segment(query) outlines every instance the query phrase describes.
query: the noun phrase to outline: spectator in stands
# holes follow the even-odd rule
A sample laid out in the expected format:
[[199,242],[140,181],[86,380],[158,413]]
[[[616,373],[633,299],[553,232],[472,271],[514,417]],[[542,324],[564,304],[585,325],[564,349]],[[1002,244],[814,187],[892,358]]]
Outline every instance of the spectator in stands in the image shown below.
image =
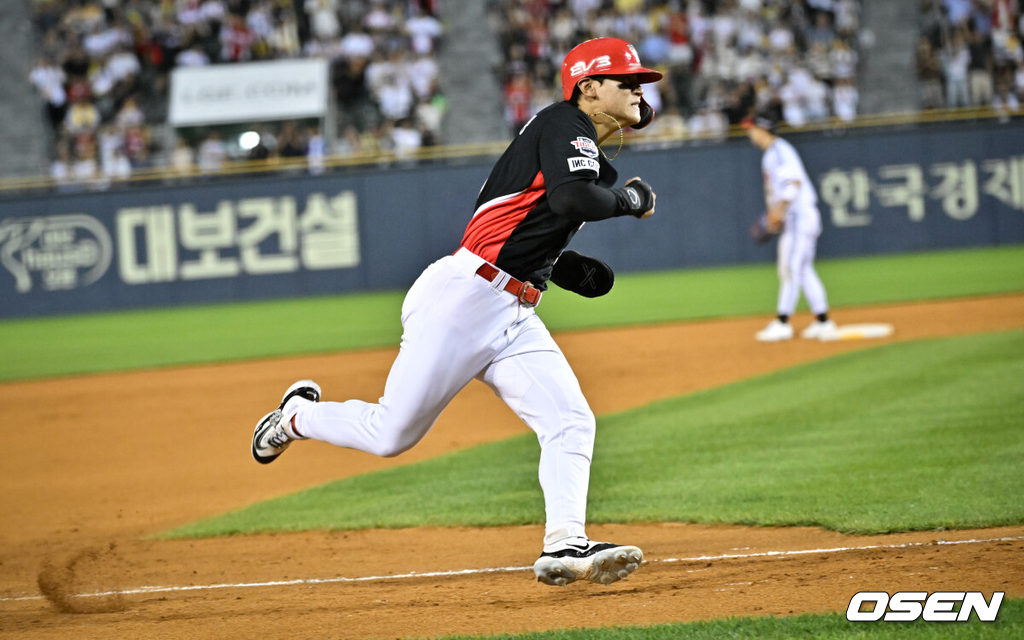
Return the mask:
[[505,117],[510,129],[510,133],[513,137],[526,123],[533,114],[531,109],[532,87],[529,76],[524,73],[517,73],[511,77],[504,87],[504,94],[506,106]]
[[970,106],[970,101],[968,83],[968,73],[970,62],[970,54],[961,31],[957,29],[949,46],[944,50],[941,57],[945,79],[946,91],[946,106],[950,108]]
[[308,128],[306,134],[306,155],[308,168],[311,174],[318,175],[324,172],[325,159],[328,154],[327,143],[325,137],[321,134],[319,126],[315,125]]
[[338,0],[305,0],[304,9],[307,14],[314,38],[323,41],[329,41],[337,38],[340,34],[341,26],[337,10]]
[[413,124],[410,119],[404,119],[397,122],[391,132],[392,143],[395,153],[400,157],[409,157],[419,150],[422,145],[422,134]]
[[179,52],[175,58],[176,66],[187,67],[197,67],[209,65],[211,61],[208,54],[204,50],[199,42],[195,42],[189,47]]
[[433,146],[437,144],[441,136],[442,123],[446,107],[445,99],[438,92],[431,96],[420,100],[415,107],[415,120],[420,123],[423,137],[423,146]]
[[297,57],[301,50],[301,42],[299,36],[298,23],[294,12],[290,9],[283,9],[280,13],[280,18],[272,28],[272,32],[267,39],[272,51],[272,57],[289,58]]
[[1024,61],[1018,62],[1018,64],[1014,76],[1014,80],[1013,84],[1015,93],[1019,99],[1024,100]]
[[48,120],[55,129],[63,122],[67,109],[67,96],[64,86],[66,75],[64,71],[49,59],[43,57],[38,60],[36,65],[29,74],[29,82],[34,86],[45,101]]
[[1010,82],[1004,79],[1000,82],[997,90],[991,105],[994,110],[1006,113],[1017,113],[1020,109],[1020,102],[1013,91]]
[[295,122],[286,122],[283,126],[280,134],[277,139],[277,147],[276,152],[279,157],[284,158],[293,158],[306,156],[307,150],[306,141],[300,133]]
[[67,83],[76,83],[87,81],[91,64],[91,60],[76,39],[67,51],[61,63],[62,68],[67,78]]
[[830,14],[823,12],[819,12],[816,17],[814,26],[807,31],[806,38],[807,48],[811,48],[816,44],[821,44],[826,51],[831,48],[833,39],[834,40],[836,35],[830,22]]
[[421,56],[428,56],[434,52],[436,40],[440,37],[443,31],[442,24],[434,17],[424,12],[418,4],[413,4],[411,8],[411,15],[405,20],[404,29],[411,42],[411,48],[414,53]]
[[918,86],[921,98],[921,109],[936,109],[943,107],[943,93],[941,81],[941,68],[938,58],[933,49],[930,39],[923,34],[918,42],[916,65],[917,71]]
[[970,102],[972,106],[983,106],[991,103],[993,96],[993,62],[991,38],[987,36],[972,22],[968,24],[967,33],[968,48],[970,59],[968,71]]
[[395,65],[382,71],[375,93],[382,114],[385,118],[393,123],[409,116],[414,104],[414,98],[411,86],[403,66]]
[[857,106],[859,99],[859,93],[856,87],[851,80],[842,80],[837,82],[833,90],[833,111],[839,119],[845,122],[853,122],[856,118],[857,110]]
[[93,136],[88,134],[81,134],[76,137],[75,142],[75,158],[71,168],[71,178],[74,182],[81,183],[87,183],[93,180],[97,177],[99,168],[97,162],[95,141]]
[[205,173],[215,173],[221,170],[227,155],[227,149],[219,133],[215,130],[208,133],[206,138],[200,145],[197,154],[197,162],[200,172]]
[[125,129],[124,136],[124,150],[133,168],[143,168],[149,166],[150,162],[149,153],[150,142],[148,129],[136,126],[130,126]]
[[256,41],[256,36],[251,30],[242,16],[229,13],[226,24],[221,28],[220,37],[222,47],[220,56],[222,61],[231,62],[240,62],[250,60],[252,56],[252,48]]
[[360,22],[356,21],[341,39],[339,45],[339,52],[341,56],[350,60],[355,59],[361,59],[368,60],[372,57],[375,50],[375,45],[373,39],[365,30]]
[[51,163],[49,176],[54,181],[58,188],[65,187],[71,184],[72,180],[71,175],[72,159],[69,144],[65,141],[61,141],[57,146],[57,158]]
[[88,85],[83,83],[73,86],[71,90],[72,104],[65,117],[64,124],[64,130],[71,135],[76,135],[84,133],[90,134],[94,133],[101,123],[100,113],[93,103]]
[[338,154],[344,156],[360,154],[364,152],[360,136],[359,131],[354,125],[347,125],[344,130],[341,137],[335,145],[336,150]]
[[191,146],[183,139],[178,137],[175,143],[175,148],[171,156],[170,166],[176,173],[186,175],[192,173],[195,160],[194,157],[194,152]]

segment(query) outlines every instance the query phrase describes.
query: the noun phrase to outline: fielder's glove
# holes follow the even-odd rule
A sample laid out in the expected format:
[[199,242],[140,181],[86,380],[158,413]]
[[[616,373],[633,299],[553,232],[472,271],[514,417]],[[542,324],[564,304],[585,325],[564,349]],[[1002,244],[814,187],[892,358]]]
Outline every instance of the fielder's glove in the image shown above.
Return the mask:
[[761,245],[766,243],[773,239],[779,233],[776,231],[770,231],[768,223],[768,216],[766,212],[756,220],[750,230],[750,234],[752,238],[757,245]]
[[585,297],[592,298],[606,295],[611,289],[614,282],[614,274],[611,268],[602,261],[571,250],[567,250],[562,252],[554,265],[550,281],[562,288],[576,293]]

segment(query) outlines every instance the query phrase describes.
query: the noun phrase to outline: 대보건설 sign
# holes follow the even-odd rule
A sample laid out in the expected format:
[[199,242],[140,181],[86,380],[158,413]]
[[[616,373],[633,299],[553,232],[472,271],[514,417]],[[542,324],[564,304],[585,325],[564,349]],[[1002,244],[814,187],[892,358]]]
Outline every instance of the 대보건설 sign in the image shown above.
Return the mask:
[[171,77],[169,120],[172,126],[178,127],[243,122],[254,122],[324,116],[328,108],[329,76],[328,60],[320,59],[303,59],[174,68]]

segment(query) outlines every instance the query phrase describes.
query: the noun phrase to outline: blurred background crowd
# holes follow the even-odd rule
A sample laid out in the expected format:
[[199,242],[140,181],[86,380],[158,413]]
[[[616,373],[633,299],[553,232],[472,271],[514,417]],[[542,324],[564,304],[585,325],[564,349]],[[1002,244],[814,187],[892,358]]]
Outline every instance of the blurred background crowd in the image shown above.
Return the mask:
[[644,64],[665,71],[666,79],[654,87],[645,87],[646,97],[658,113],[658,131],[694,135],[724,135],[727,129],[755,111],[770,112],[796,127],[833,116],[852,121],[857,111],[858,92],[855,82],[861,36],[859,0],[568,0],[560,3],[546,0],[514,0],[500,3],[505,68],[504,73],[508,123],[514,130],[531,112],[555,99],[561,60],[574,43],[590,37],[615,36],[634,43]]
[[[323,157],[392,151],[400,155],[443,142],[444,122],[451,98],[440,89],[438,55],[446,41],[443,0],[31,0],[40,56],[29,74],[53,132],[51,177],[59,181],[126,176],[141,168],[166,167],[182,172],[216,172],[232,161],[301,158],[318,167]],[[645,135],[717,139],[750,113],[768,113],[795,128],[831,119],[850,122],[858,116],[858,70],[874,35],[862,27],[862,0],[490,0],[487,9],[500,57],[494,72],[503,97],[497,105],[507,128],[494,139],[508,138],[539,110],[558,99],[560,62],[571,46],[591,37],[617,36],[635,44],[644,64],[665,72],[664,81],[644,88],[659,117]],[[916,60],[920,108],[986,106],[1017,111],[1024,96],[1024,21],[1019,0],[912,0],[920,3],[920,34]],[[316,121],[253,123],[244,137],[212,126],[166,132],[169,76],[173,68],[302,57],[329,59],[336,119],[329,128]]]
[[989,106],[999,110],[1017,111],[1024,96],[1024,52],[1021,42],[1024,37],[1024,15],[1018,0],[922,0],[920,17],[921,29],[917,52],[917,68],[922,108]]
[[[41,43],[39,60],[28,75],[42,100],[54,134],[52,176],[59,181],[101,176],[122,178],[135,169],[164,165],[184,171],[216,172],[229,160],[308,157],[313,161],[328,154],[374,153],[383,150],[406,150],[437,143],[446,100],[437,90],[438,68],[433,54],[443,34],[435,0],[33,0],[33,19]],[[153,133],[166,121],[169,75],[175,67],[259,61],[301,57],[329,58],[340,128],[337,140],[325,140],[317,122],[254,123],[255,134],[230,140],[218,129],[180,130],[172,143]]]

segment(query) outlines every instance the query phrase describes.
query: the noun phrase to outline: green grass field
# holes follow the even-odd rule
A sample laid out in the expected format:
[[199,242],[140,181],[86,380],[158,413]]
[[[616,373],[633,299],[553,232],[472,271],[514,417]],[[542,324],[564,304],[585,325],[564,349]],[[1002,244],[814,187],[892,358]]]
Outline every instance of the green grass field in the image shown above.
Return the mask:
[[[683,522],[820,526],[853,534],[1019,524],[1024,522],[1024,385],[1024,330],[963,337],[895,344],[843,355],[715,389],[600,418],[588,509],[589,522]],[[273,531],[425,526],[492,526],[543,522],[542,499],[535,477],[539,448],[532,433],[413,464],[342,480],[182,527],[169,536],[204,536]]]
[[[381,293],[61,317],[0,321],[0,381],[118,370],[226,361],[397,345],[401,331],[399,313],[404,292]],[[622,275],[609,296],[591,301],[552,287],[538,311],[552,331],[742,315],[772,314],[777,286],[773,264]],[[834,307],[1024,291],[1024,246],[820,261],[818,266]]]
[[[977,620],[973,615],[970,621],[953,623],[933,623],[919,620],[915,622],[857,623],[848,622],[843,614],[806,615],[782,617],[736,618],[693,623],[669,624],[644,627],[630,627],[568,630],[517,635],[502,635],[476,636],[474,640],[686,640],[749,639],[780,640],[796,638],[879,640],[931,640],[964,639],[978,640],[1024,638],[1024,600],[1006,600],[1002,603],[996,620],[990,623]],[[461,636],[450,640],[469,640]]]
[[[1024,524],[1024,330],[883,345],[600,418],[588,512],[589,522],[686,522],[821,526],[840,531],[861,533]],[[402,292],[0,322],[0,380],[7,380],[397,345]],[[353,477],[181,527],[163,537],[197,537],[256,532],[379,527],[532,524],[543,522],[542,500],[535,476],[539,447],[531,434],[384,471]],[[771,313],[777,285],[772,264],[621,276],[612,295],[592,302],[553,289],[539,311],[552,331]],[[835,307],[1024,291],[1024,246],[826,261],[818,265]],[[848,623],[842,614],[746,618],[644,627],[562,631],[492,638],[535,640],[758,638],[1024,638],[1024,600],[1007,600],[996,623]]]

